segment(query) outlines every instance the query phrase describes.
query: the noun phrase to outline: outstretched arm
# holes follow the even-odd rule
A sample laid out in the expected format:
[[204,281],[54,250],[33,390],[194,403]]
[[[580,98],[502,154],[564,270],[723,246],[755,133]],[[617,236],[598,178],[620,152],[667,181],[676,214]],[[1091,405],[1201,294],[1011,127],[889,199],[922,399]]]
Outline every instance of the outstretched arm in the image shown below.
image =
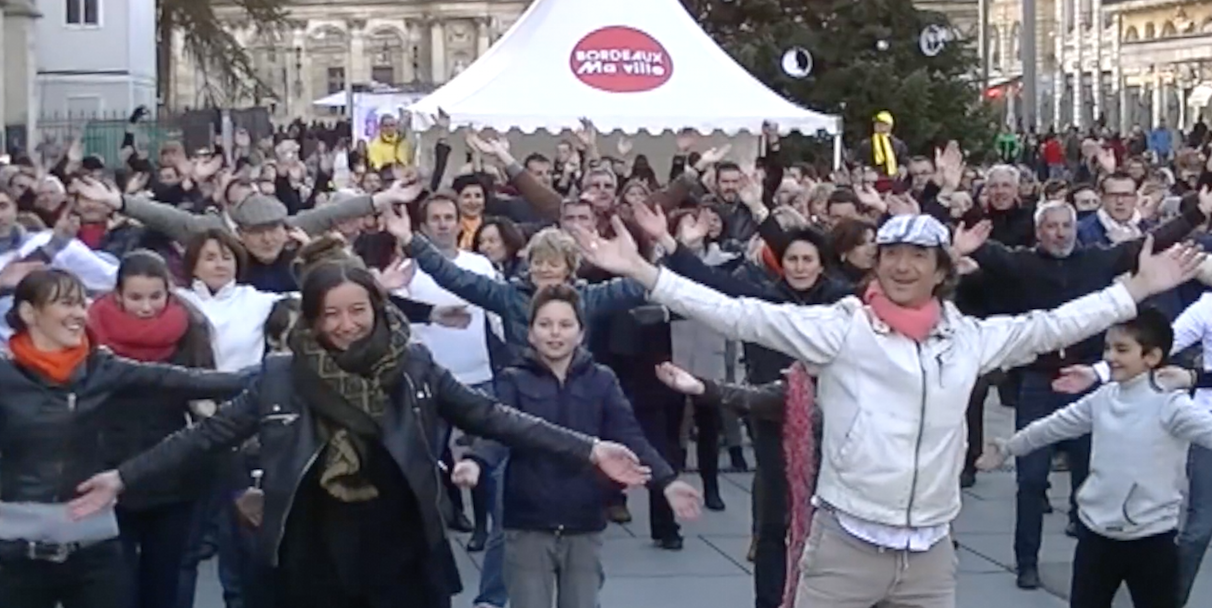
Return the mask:
[[513,287],[502,281],[461,268],[446,258],[424,237],[414,236],[406,246],[406,251],[413,257],[418,268],[430,275],[438,285],[470,303],[491,312],[501,315],[507,314],[511,300],[516,295]]

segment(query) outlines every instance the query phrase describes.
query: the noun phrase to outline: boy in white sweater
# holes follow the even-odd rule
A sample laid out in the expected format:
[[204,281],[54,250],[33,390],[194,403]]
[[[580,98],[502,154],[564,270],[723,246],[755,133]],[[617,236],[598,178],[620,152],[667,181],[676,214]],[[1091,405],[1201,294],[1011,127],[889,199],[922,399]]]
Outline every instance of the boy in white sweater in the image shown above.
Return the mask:
[[1142,309],[1137,318],[1114,327],[1107,332],[1104,359],[1109,364],[1113,382],[1021,430],[1008,440],[991,443],[976,465],[985,470],[997,468],[1010,456],[1021,456],[1054,443],[1089,433],[1093,434],[1089,477],[1079,490],[1076,500],[1081,524],[1074,561],[1070,605],[1074,608],[1109,608],[1120,585],[1126,582],[1136,607],[1177,608],[1177,553],[1176,540],[1188,447],[1191,442],[1212,448],[1212,413],[1196,407],[1186,393],[1164,391],[1155,381],[1153,372],[1165,363],[1175,337],[1169,322],[1159,310]]

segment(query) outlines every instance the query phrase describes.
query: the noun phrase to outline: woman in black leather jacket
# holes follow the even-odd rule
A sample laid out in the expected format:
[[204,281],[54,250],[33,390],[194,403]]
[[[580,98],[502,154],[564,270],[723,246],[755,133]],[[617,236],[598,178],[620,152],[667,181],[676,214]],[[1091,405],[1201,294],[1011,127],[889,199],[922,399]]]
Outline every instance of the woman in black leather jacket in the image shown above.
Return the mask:
[[385,301],[370,272],[353,261],[330,261],[315,266],[303,279],[302,316],[288,339],[291,353],[269,357],[254,385],[212,417],[83,485],[86,495],[73,504],[73,514],[83,517],[112,502],[126,485],[137,487],[176,472],[191,460],[258,435],[260,442],[264,503],[258,546],[272,567],[277,605],[295,608],[349,606],[428,608],[448,607],[459,586],[442,519],[442,475],[430,444],[438,438],[440,417],[474,435],[495,439],[516,449],[544,451],[574,462],[594,463],[610,476],[624,483],[643,483],[649,474],[628,449],[568,431],[503,406],[457,382],[450,373],[435,364],[425,346],[408,342],[408,321]]
[[130,608],[129,580],[114,509],[106,508],[85,519],[69,522],[65,503],[77,496],[77,485],[106,467],[103,441],[99,432],[117,393],[154,390],[171,399],[222,399],[238,393],[245,381],[239,376],[129,360],[96,346],[86,332],[85,288],[76,277],[63,270],[38,270],[23,278],[16,288],[7,320],[17,332],[9,342],[10,357],[0,359],[0,516],[0,602],[6,608],[50,608],[60,603],[79,608]]

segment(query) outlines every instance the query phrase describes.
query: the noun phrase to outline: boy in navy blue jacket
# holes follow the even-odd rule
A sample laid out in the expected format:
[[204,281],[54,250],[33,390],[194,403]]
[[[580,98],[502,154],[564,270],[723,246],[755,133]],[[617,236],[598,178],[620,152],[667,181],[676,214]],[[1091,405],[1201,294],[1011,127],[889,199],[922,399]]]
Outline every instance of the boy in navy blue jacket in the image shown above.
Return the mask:
[[[603,575],[601,564],[601,534],[608,524],[601,506],[612,486],[591,469],[569,466],[537,453],[511,451],[505,473],[503,524],[506,536],[504,574],[511,606],[515,608],[550,608],[558,592],[562,608],[596,608]],[[697,516],[702,499],[696,489],[676,479],[677,475],[645,438],[613,372],[595,362],[580,345],[584,337],[584,325],[577,290],[564,284],[541,288],[534,298],[529,317],[529,341],[532,348],[518,365],[505,370],[495,379],[499,402],[573,430],[621,443],[632,449],[652,472],[652,485],[661,489],[677,514],[685,519]],[[459,463],[452,474],[456,484],[475,485],[481,469],[490,470],[506,457],[506,448],[490,441],[478,441],[469,458]]]

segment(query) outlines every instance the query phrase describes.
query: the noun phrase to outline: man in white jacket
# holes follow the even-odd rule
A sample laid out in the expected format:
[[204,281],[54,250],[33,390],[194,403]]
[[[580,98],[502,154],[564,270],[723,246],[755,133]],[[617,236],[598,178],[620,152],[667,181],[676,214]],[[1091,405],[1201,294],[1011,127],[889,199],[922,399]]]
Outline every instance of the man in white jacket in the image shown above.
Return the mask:
[[947,229],[928,215],[903,215],[892,218],[878,231],[876,278],[862,299],[849,297],[831,306],[776,305],[746,298],[732,299],[644,261],[619,218],[614,219],[617,237],[611,241],[581,230],[576,235],[588,261],[603,269],[638,280],[651,290],[651,298],[681,315],[703,321],[731,339],[756,343],[801,359],[818,371],[818,402],[825,420],[817,494],[813,499],[818,509],[804,553],[795,601],[797,607],[866,608],[881,604],[926,608],[955,607],[956,569],[949,528],[961,508],[958,481],[966,450],[965,415],[968,395],[980,374],[1027,363],[1035,356],[1074,343],[1136,315],[1136,301],[1171,288],[1194,275],[1202,255],[1186,249],[1154,255],[1150,239],[1144,246],[1137,273],[1123,282],[1050,311],[980,320],[964,316],[944,296],[956,273]]

